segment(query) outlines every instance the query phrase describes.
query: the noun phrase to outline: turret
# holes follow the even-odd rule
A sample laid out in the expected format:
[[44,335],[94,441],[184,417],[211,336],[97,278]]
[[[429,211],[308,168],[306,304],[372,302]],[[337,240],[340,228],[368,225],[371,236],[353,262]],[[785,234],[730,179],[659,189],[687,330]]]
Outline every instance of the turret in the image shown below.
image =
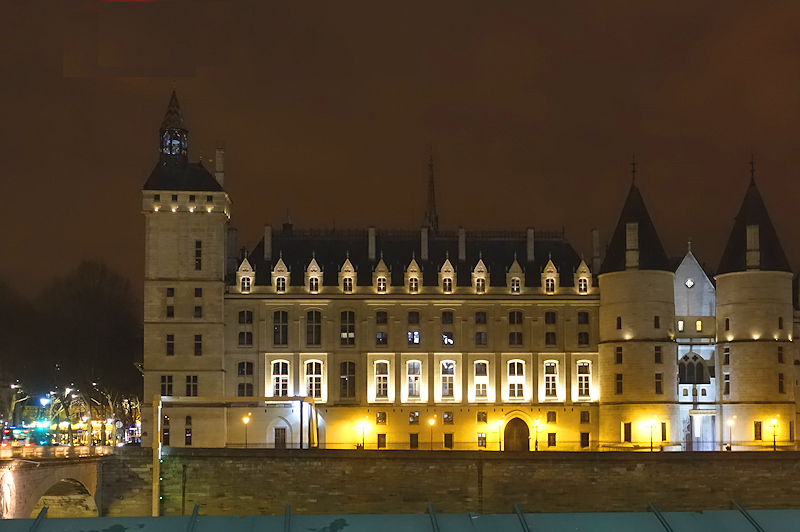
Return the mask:
[[602,443],[629,445],[650,445],[651,439],[656,446],[675,440],[675,428],[669,425],[676,410],[676,345],[674,341],[674,275],[638,188],[633,182],[598,276],[600,290],[599,331],[600,438]]
[[772,444],[774,426],[776,442],[794,441],[794,372],[792,352],[792,274],[789,264],[752,175],[751,180],[732,230],[715,278],[717,285],[717,357],[718,389],[724,422],[731,421],[731,430],[726,439],[732,439],[735,445]]

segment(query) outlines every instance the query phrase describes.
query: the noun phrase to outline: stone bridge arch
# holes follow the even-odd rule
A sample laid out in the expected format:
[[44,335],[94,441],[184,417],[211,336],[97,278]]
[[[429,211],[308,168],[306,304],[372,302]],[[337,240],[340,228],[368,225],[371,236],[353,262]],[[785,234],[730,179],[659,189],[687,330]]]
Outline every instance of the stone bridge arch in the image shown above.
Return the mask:
[[[0,463],[0,517],[5,518],[28,518],[37,515],[42,506],[49,506],[48,516],[55,517],[97,516],[99,509],[97,503],[99,472],[99,459],[87,458],[77,461],[45,460],[38,462],[11,459]],[[70,511],[74,512],[69,515],[64,514]]]

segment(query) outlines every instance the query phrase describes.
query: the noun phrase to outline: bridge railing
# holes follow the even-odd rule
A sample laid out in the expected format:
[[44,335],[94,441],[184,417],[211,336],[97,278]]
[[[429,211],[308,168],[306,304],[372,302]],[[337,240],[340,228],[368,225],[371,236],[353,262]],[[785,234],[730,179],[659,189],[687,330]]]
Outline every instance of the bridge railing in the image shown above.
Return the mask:
[[0,459],[11,459],[13,458],[36,459],[75,458],[97,456],[103,456],[114,453],[115,448],[112,446],[25,446],[21,447],[0,447]]

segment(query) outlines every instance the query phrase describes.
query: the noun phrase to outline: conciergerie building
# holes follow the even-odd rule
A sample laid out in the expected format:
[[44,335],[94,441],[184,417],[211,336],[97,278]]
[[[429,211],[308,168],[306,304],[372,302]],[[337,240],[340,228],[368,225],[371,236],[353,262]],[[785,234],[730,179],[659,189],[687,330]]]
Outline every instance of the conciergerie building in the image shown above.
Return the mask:
[[526,229],[514,232],[447,231],[440,229],[436,212],[432,163],[426,216],[419,230],[298,230],[288,221],[281,227],[265,226],[263,240],[249,252],[240,251],[229,223],[232,202],[224,187],[223,153],[218,150],[213,173],[188,158],[188,133],[174,92],[160,131],[158,163],[144,185],[142,207],[145,219],[144,376],[143,443],[168,446],[289,448],[483,450],[721,450],[731,444],[734,450],[793,446],[795,441],[797,352],[794,341],[797,283],[752,176],[715,276],[707,275],[689,249],[681,261],[669,260],[634,179],[608,246],[601,255],[599,233],[593,232],[593,255],[586,263],[560,232]]

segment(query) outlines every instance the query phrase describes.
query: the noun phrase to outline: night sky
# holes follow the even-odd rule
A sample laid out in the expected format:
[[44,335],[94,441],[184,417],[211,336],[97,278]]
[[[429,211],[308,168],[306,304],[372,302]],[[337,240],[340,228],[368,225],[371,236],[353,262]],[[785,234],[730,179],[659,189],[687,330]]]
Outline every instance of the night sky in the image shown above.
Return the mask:
[[144,232],[140,190],[157,161],[158,129],[175,85],[189,131],[191,160],[211,158],[218,143],[226,149],[226,188],[233,201],[233,223],[239,230],[240,244],[253,248],[267,223],[281,225],[288,210],[295,227],[417,228],[424,213],[428,155],[434,153],[440,226],[444,229],[564,229],[576,250],[590,257],[590,228],[599,227],[604,244],[610,237],[630,183],[630,159],[636,152],[637,181],[669,256],[683,255],[689,236],[696,256],[713,274],[749,181],[751,152],[756,159],[756,179],[793,268],[800,268],[800,207],[800,2],[698,2],[584,1],[447,2],[112,2],[49,0],[1,2],[4,29],[0,38],[0,151],[4,201],[0,275],[31,296],[42,285],[86,259],[100,259],[133,281],[137,293],[142,289]]

